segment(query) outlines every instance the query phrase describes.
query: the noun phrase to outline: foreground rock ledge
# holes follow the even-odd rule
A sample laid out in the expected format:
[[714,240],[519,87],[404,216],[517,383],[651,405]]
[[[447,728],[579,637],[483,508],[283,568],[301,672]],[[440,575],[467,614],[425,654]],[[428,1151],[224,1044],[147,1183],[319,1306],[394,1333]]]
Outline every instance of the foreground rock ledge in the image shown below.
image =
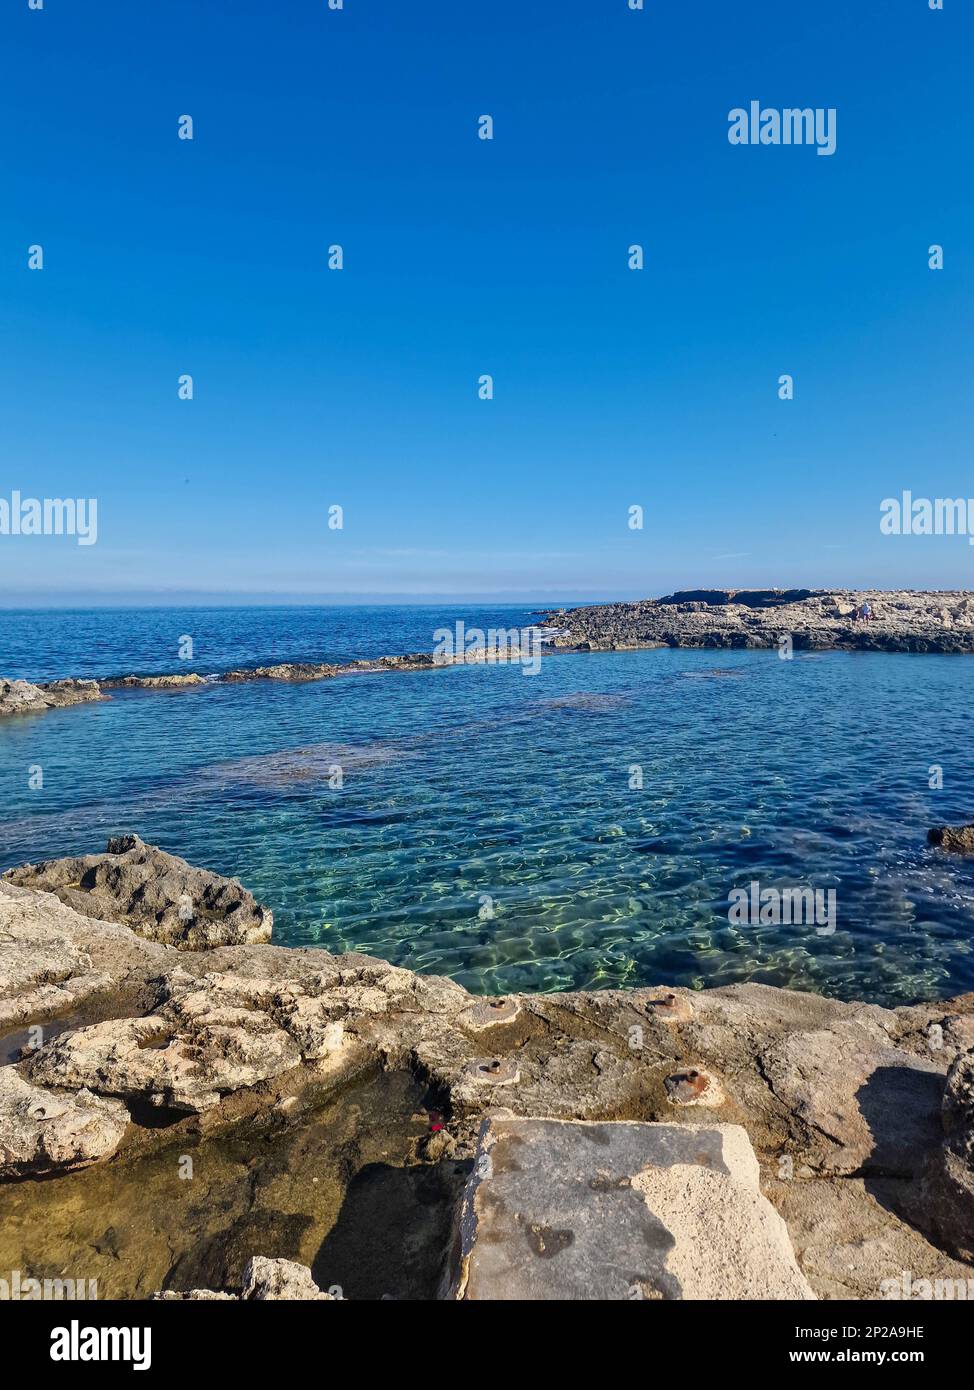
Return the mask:
[[[443,1121],[418,1144],[416,1163],[454,1165],[472,1160],[484,1117],[743,1127],[760,1166],[760,1190],[784,1220],[803,1277],[817,1297],[880,1298],[885,1280],[974,1279],[974,996],[892,1010],[749,984],[704,991],[641,989],[479,1000],[449,980],[419,975],[361,955],[247,944],[193,951],[145,939],[120,922],[96,920],[50,893],[16,884],[0,879],[0,1051],[13,1062],[0,1070],[0,1176],[16,1180],[110,1162],[123,1182],[127,1159],[193,1134],[206,1135],[243,1120],[283,1123],[381,1070],[412,1072]],[[675,1213],[676,1194],[660,1190],[655,1199]]]
[[462,1210],[454,1296],[468,1300],[700,1299],[705,1300],[811,1299],[815,1296],[798,1268],[785,1222],[760,1192],[758,1163],[744,1128],[734,1125],[563,1122],[554,1120],[490,1118],[484,1125]]

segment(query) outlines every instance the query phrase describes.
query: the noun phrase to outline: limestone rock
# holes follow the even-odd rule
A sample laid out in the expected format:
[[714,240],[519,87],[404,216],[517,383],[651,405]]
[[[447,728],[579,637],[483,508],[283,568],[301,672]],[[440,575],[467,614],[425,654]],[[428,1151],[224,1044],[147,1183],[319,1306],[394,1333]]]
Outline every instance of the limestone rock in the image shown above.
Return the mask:
[[240,1294],[201,1289],[184,1292],[168,1291],[153,1295],[156,1301],[305,1301],[336,1301],[332,1295],[319,1289],[308,1267],[289,1260],[256,1256],[249,1261],[244,1272],[244,1285]]
[[938,1143],[944,1062],[916,1056],[892,1046],[882,1034],[857,1022],[842,1022],[827,1030],[791,1033],[763,1052],[762,1069],[775,1095],[808,1130],[806,1161],[819,1173],[878,1173],[895,1176],[915,1175]]
[[[542,614],[543,621],[556,622],[562,634],[555,639],[555,646],[596,650],[664,644],[676,647],[775,648],[781,636],[790,636],[795,650],[871,650],[909,652],[974,652],[974,631],[970,626],[969,592],[760,590],[685,590],[656,600],[596,605]],[[855,621],[855,614],[865,601],[872,607],[872,621]]]
[[102,1094],[138,1100],[183,1111],[203,1111],[218,1104],[222,1095],[255,1085],[297,1065],[302,1058],[297,1045],[262,1012],[215,1005],[203,990],[145,1018],[110,1020],[60,1035],[36,1053],[28,1064],[32,1078],[51,1086],[84,1087],[90,1084]]
[[53,1091],[32,1084],[11,1067],[0,1067],[0,1178],[32,1176],[84,1166],[114,1153],[130,1120],[125,1106],[116,1101],[102,1099],[83,1088],[74,1093]]
[[931,828],[928,832],[928,842],[947,852],[962,854],[974,854],[974,824],[963,826],[944,826]]
[[205,684],[207,679],[197,673],[175,673],[175,674],[140,676],[133,675],[101,681],[102,688],[176,689]]
[[453,1294],[466,1300],[809,1299],[814,1297],[795,1260],[785,1224],[759,1191],[757,1162],[745,1131],[734,1125],[703,1126],[633,1123],[584,1123],[495,1117],[484,1123],[460,1218]]
[[786,1222],[802,1270],[819,1298],[879,1300],[911,1296],[902,1289],[904,1271],[916,1279],[971,1279],[974,1273],[971,1266],[949,1258],[942,1250],[928,1241],[917,1225],[899,1214],[909,1203],[911,1183],[901,1179],[808,1179],[795,1174],[789,1181],[767,1180],[764,1189]]
[[14,714],[38,712],[104,698],[97,683],[90,680],[63,679],[38,686],[24,680],[9,680],[0,678],[0,717]]
[[948,1073],[943,1100],[944,1143],[938,1154],[929,1161],[923,1184],[923,1200],[918,1214],[961,1259],[974,1262],[974,1049],[956,1055]]
[[49,707],[54,708],[64,707],[103,699],[99,684],[92,680],[65,678],[43,684],[40,688]]
[[244,1271],[243,1299],[259,1301],[275,1300],[334,1301],[331,1295],[318,1288],[308,1267],[285,1259],[274,1259],[258,1256],[250,1260]]
[[265,942],[270,939],[273,917],[235,880],[198,868],[131,835],[110,840],[106,853],[28,864],[8,871],[3,877],[11,883],[52,892],[79,912],[108,921],[123,923],[147,939],[191,950],[223,945]]
[[276,665],[255,668],[248,670],[237,670],[226,673],[221,679],[228,682],[237,682],[249,680],[310,681],[329,679],[338,673],[340,667],[329,663],[284,663]]
[[[40,1047],[5,1073],[49,1098],[126,1103],[132,1120],[114,1152],[123,1182],[128,1160],[186,1131],[208,1137],[245,1118],[272,1137],[351,1086],[372,1086],[375,1074],[404,1071],[442,1111],[446,1130],[412,1124],[403,1148],[431,1185],[471,1157],[484,1114],[621,1122],[663,1121],[668,1129],[713,1120],[743,1124],[763,1169],[763,1192],[786,1218],[810,1284],[822,1296],[877,1298],[878,1284],[907,1270],[928,1279],[954,1268],[943,1250],[961,1249],[970,1202],[966,1147],[969,1073],[959,1061],[950,1073],[943,1129],[939,1113],[945,1073],[954,1054],[974,1048],[974,995],[891,1010],[756,984],[701,990],[627,989],[476,1000],[458,985],[363,956],[253,943],[181,950],[138,936],[128,925],[83,914],[54,894],[0,879],[0,1031],[7,1058],[23,1047],[22,1027],[46,1020]],[[667,1222],[687,1221],[686,1203],[715,1199],[705,1175],[668,1179],[654,1196]],[[674,1105],[666,1080],[704,1070],[719,1078],[724,1099],[716,1111]],[[0,1114],[0,1144],[33,1162],[14,1104]],[[97,1158],[100,1142],[82,1150],[54,1144],[40,1156],[50,1170]],[[250,1238],[232,1273],[239,1280],[246,1258],[267,1246]],[[680,1277],[689,1286],[704,1274],[691,1263]],[[195,1273],[182,1282],[208,1284],[209,1274]],[[88,911],[95,895],[74,886]],[[765,1219],[751,1211],[752,1230]]]
[[111,989],[117,994],[121,986],[133,978],[149,977],[165,957],[164,949],[139,940],[128,928],[94,922],[63,905],[55,896],[18,887],[0,877],[0,1028],[38,1022],[70,1010]]
[[406,1031],[410,1011],[418,1015],[418,1027],[428,1035],[432,1030],[422,1006],[438,999],[456,1012],[469,1000],[464,991],[446,981],[424,980],[383,963],[345,957],[339,965],[323,952],[291,952],[283,948],[251,948],[253,955],[240,956],[240,948],[227,948],[225,953],[214,953],[216,964],[225,964],[224,954],[238,967],[199,975],[172,968],[159,984],[165,996],[153,1012],[139,1017],[107,1020],[60,1034],[34,1054],[27,1065],[33,1079],[52,1086],[87,1087],[99,1093],[197,1114],[215,1108],[225,1097],[273,1080],[300,1066],[340,1065],[346,1045],[345,1019],[368,1020],[390,1018],[390,1029],[397,1035]]

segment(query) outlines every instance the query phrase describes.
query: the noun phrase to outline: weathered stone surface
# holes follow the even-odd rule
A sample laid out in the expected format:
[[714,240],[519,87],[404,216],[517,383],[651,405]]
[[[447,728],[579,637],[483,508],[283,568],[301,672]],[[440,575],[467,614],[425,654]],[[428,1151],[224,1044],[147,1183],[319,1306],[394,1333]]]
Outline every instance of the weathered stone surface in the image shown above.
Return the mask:
[[925,1219],[947,1247],[964,1260],[974,1261],[974,1048],[956,1055],[947,1076],[942,1111],[944,1141],[938,1153],[927,1162],[922,1188],[922,1197],[916,1208],[919,1219]]
[[92,680],[66,678],[44,683],[40,688],[50,708],[57,708],[104,699],[98,683]]
[[[899,1276],[901,1268],[932,1275],[964,1224],[955,1207],[936,1207],[927,1178],[944,1140],[938,1105],[954,1054],[972,1047],[974,994],[894,1011],[754,984],[702,991],[643,989],[475,999],[456,984],[360,956],[260,944],[181,950],[143,939],[125,925],[82,915],[53,895],[0,879],[0,1022],[17,1028],[0,1055],[17,1059],[25,1027],[49,1019],[39,1051],[34,1041],[10,1073],[32,1086],[126,1102],[132,1118],[115,1154],[119,1166],[184,1129],[211,1136],[245,1116],[282,1126],[367,1076],[407,1072],[438,1110],[437,1129],[408,1137],[409,1162],[450,1171],[472,1154],[483,1115],[503,1109],[509,1116],[699,1124],[703,1119],[744,1125],[762,1166],[764,1191],[786,1216],[810,1284],[822,1296],[876,1297],[877,1278]],[[720,1082],[720,1104],[707,1111],[673,1104],[665,1079],[693,1070],[710,1072]],[[843,1213],[843,1268],[831,1260],[816,1234],[829,1192]],[[952,1105],[962,1117],[966,1082],[951,1086]],[[208,1273],[185,1282],[228,1286]],[[263,1248],[249,1233],[244,1258]],[[953,1147],[946,1168],[962,1161]],[[775,1181],[787,1169],[793,1181]]]
[[335,1301],[332,1295],[319,1289],[308,1267],[288,1260],[256,1256],[249,1261],[244,1273],[244,1287],[239,1295],[226,1292],[198,1289],[186,1292],[166,1291],[153,1296],[160,1301],[218,1301],[222,1300],[273,1301]]
[[245,670],[236,670],[226,673],[221,679],[228,682],[238,682],[252,680],[308,681],[328,679],[336,675],[340,668],[332,663],[283,663],[278,665],[261,667]]
[[910,1202],[912,1183],[897,1179],[802,1179],[798,1175],[785,1182],[769,1176],[764,1183],[765,1191],[785,1220],[803,1272],[819,1298],[872,1300],[911,1297],[908,1280],[963,1279],[974,1292],[974,1267],[949,1257],[926,1237],[922,1230],[899,1214]]
[[[850,649],[913,652],[974,652],[974,592],[756,590],[703,590],[679,592],[660,599],[585,607],[546,613],[543,618],[557,629],[556,646],[606,650],[648,646],[761,648],[776,647],[781,636],[790,636],[796,650]],[[871,605],[872,620],[854,621],[855,615],[865,601]]]
[[83,1166],[114,1153],[130,1120],[125,1106],[115,1101],[105,1100],[84,1089],[74,1092],[54,1092],[31,1084],[9,1066],[0,1069],[0,1178],[31,1176]]
[[944,826],[931,828],[928,832],[928,842],[947,852],[963,854],[974,854],[974,824],[963,826]]
[[23,680],[11,681],[3,678],[0,682],[0,714],[7,715],[42,711],[50,707],[49,703],[40,687]]
[[55,893],[63,901],[86,915],[127,925],[147,939],[189,950],[269,941],[274,918],[236,881],[193,866],[131,835],[110,840],[105,854],[66,858],[25,865],[8,871],[3,878],[12,883]]
[[758,1164],[745,1131],[739,1127],[620,1123],[567,1123],[553,1120],[492,1118],[485,1123],[461,1212],[454,1296],[469,1300],[692,1299],[807,1299],[813,1296],[795,1261],[784,1222],[760,1193]]
[[342,1049],[343,1027],[334,1015],[340,1011],[337,1000],[327,994],[324,974],[280,987],[268,980],[254,981],[228,973],[195,977],[176,970],[166,977],[167,1000],[153,1013],[139,1018],[110,1020],[57,1037],[28,1061],[32,1078],[53,1086],[89,1086],[102,1093],[188,1111],[204,1111],[218,1104],[223,1096],[274,1078],[304,1062],[318,1061]]
[[[321,952],[254,947],[225,949],[202,958],[224,968],[198,975],[175,966],[157,983],[163,999],[152,1012],[138,1017],[107,1020],[59,1034],[24,1063],[33,1080],[50,1086],[87,1087],[99,1093],[189,1112],[203,1112],[218,1106],[223,1098],[269,1081],[302,1066],[340,1071],[347,1042],[353,1056],[356,1030],[379,1018],[400,1041],[409,1037],[410,1014],[416,1014],[416,1031],[432,1032],[425,1009],[433,1010],[438,1000],[443,1019],[466,1003],[469,996],[449,982],[427,979],[363,957],[332,958]],[[346,1035],[346,1020],[354,1020]]]
[[251,1259],[245,1271],[242,1298],[260,1301],[273,1300],[301,1300],[334,1301],[331,1295],[318,1288],[308,1267],[285,1259],[273,1259],[259,1256]]
[[176,673],[167,675],[143,676],[132,675],[100,681],[102,689],[111,689],[115,688],[176,689],[205,684],[207,679],[197,673]]
[[110,984],[110,977],[105,975],[92,979],[91,959],[77,944],[46,925],[15,921],[8,898],[0,900],[0,1025],[17,1022],[34,1011],[67,1006],[93,986]]
[[892,1046],[880,1030],[844,1021],[827,1030],[794,1033],[764,1051],[762,1068],[774,1093],[809,1131],[805,1162],[821,1173],[880,1173],[892,1176],[915,1175],[938,1143],[940,1105],[943,1088],[943,1062],[912,1055]]
[[38,712],[104,698],[96,682],[88,680],[64,679],[39,685],[22,680],[9,681],[0,677],[0,716]]
[[269,1079],[299,1064],[301,1056],[296,1044],[265,1015],[245,1009],[211,1007],[204,993],[144,1018],[105,1021],[58,1036],[28,1060],[31,1078],[53,1087],[85,1087],[89,1081],[102,1093],[187,1111],[202,1111],[218,1104],[222,1096]]
[[22,888],[0,877],[0,1030],[43,1020],[75,1009],[90,999],[111,989],[116,995],[128,985],[137,994],[151,974],[168,958],[165,949],[139,939],[126,927],[94,921],[75,912],[53,895]]

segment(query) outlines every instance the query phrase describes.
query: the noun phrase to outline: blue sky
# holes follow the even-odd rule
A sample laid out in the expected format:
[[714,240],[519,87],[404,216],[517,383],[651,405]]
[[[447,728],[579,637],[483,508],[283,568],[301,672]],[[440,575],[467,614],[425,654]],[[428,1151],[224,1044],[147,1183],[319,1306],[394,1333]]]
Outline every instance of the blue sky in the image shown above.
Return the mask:
[[[625,0],[501,0],[485,5],[393,0],[288,0],[46,1],[42,12],[13,0],[1,18],[5,187],[0,212],[1,495],[97,497],[98,541],[0,535],[0,604],[205,596],[488,595],[516,599],[630,596],[701,584],[968,587],[974,554],[964,537],[881,537],[878,504],[887,495],[974,496],[972,367],[971,6],[952,0],[936,13],[922,0],[715,3],[655,0],[633,13]],[[837,151],[728,144],[728,111],[755,98],[767,106],[836,107]],[[645,246],[646,270],[628,271],[627,247]],[[44,271],[27,270],[27,246],[44,245]],[[945,270],[928,270],[929,244],[944,244]],[[327,270],[329,244],[344,246],[345,270]],[[179,374],[193,374],[195,399],[177,399]],[[780,374],[794,375],[795,400],[778,400]],[[494,400],[477,399],[480,374],[494,375]],[[194,141],[176,139],[180,115],[194,117]],[[477,119],[494,116],[494,141],[477,139]],[[344,506],[344,530],[328,530],[327,508]],[[627,527],[631,504],[645,508],[644,530]]]

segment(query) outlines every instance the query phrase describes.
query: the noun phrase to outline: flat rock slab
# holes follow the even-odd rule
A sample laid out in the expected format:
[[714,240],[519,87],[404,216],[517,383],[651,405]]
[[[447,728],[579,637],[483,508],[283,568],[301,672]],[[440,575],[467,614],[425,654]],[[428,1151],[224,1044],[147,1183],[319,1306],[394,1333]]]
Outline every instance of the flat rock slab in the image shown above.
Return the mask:
[[469,1300],[808,1299],[814,1296],[797,1265],[785,1224],[759,1190],[759,1167],[745,1130],[740,1126],[568,1121],[490,1117],[481,1130],[475,1163],[463,1200],[453,1295]]
[[909,1176],[917,1173],[931,1153],[938,1149],[941,1136],[940,1112],[946,1062],[932,1053],[930,1058],[916,1057],[894,1046],[880,1033],[853,1022],[838,1022],[828,1029],[791,1033],[764,1051],[762,1069],[774,1093],[810,1131],[804,1160],[821,1174],[874,1174],[886,1176]]

